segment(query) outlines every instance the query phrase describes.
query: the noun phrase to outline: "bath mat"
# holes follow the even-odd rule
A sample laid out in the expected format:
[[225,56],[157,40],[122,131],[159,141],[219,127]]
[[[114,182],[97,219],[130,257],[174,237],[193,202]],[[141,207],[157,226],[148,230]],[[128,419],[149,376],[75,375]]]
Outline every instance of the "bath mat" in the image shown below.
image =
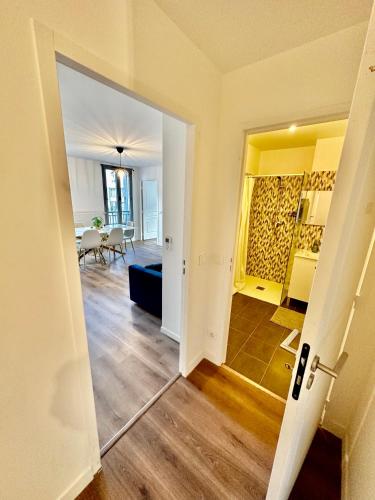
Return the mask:
[[279,325],[287,328],[291,330],[296,329],[301,331],[303,326],[305,315],[301,313],[279,306],[271,318],[271,321]]

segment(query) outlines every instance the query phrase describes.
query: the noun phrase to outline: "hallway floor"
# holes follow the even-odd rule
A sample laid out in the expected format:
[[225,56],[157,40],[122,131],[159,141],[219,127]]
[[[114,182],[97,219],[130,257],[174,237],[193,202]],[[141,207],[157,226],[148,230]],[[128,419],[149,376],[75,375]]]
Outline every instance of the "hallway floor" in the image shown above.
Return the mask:
[[[281,348],[280,344],[289,334],[291,330],[273,323],[270,320],[278,306],[237,293],[233,296],[230,327],[227,352],[226,365],[275,394],[285,399],[287,398],[295,356]],[[293,301],[291,308],[303,313],[307,310],[305,304]]]
[[143,310],[131,301],[129,295],[128,265],[135,263],[142,265],[161,262],[161,248],[153,241],[135,242],[135,255],[130,247],[125,258],[126,264],[119,255],[107,265],[96,264],[91,256],[87,260],[86,270],[81,267],[81,279],[84,302],[86,325],[100,446],[101,448],[154,396],[178,373],[179,351],[179,344],[160,332],[161,320]]
[[[79,496],[77,500],[108,500],[139,499],[162,500],[221,499],[265,499],[284,411],[285,404],[246,381],[224,366],[219,368],[204,359],[187,379],[180,377],[160,398],[109,451],[102,459],[102,470]],[[290,497],[294,500],[340,499],[341,477],[341,442],[327,431],[319,428]]]
[[284,410],[284,404],[233,375],[227,370],[203,361],[187,379],[180,377],[113,447],[102,460],[103,470],[78,498],[82,500],[113,499],[174,499],[178,500],[205,499],[261,499],[265,497]]

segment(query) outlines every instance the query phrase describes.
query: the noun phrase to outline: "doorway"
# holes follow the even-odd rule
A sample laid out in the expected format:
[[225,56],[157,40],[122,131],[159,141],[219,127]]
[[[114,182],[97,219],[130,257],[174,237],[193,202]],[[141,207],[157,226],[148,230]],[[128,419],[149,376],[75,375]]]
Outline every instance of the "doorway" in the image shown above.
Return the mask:
[[142,239],[144,240],[157,239],[159,232],[159,217],[158,194],[158,184],[157,180],[142,180],[141,188],[142,204]]
[[280,398],[286,400],[308,303],[328,215],[347,124],[347,119],[255,133],[248,132],[246,139],[245,168],[237,239],[232,302],[226,359],[225,363],[233,370]]
[[[180,348],[184,341],[184,281],[181,268],[185,249],[185,211],[190,204],[185,192],[185,180],[188,176],[186,155],[188,127],[185,123],[102,83],[64,64],[58,63],[57,67],[64,131],[71,201],[77,248],[79,252],[77,260],[83,298],[100,448],[102,456],[178,377],[183,359]],[[158,220],[161,206],[172,221],[166,226],[173,244],[165,248],[158,244],[159,228]],[[178,196],[162,201],[161,181],[167,186],[172,183]],[[179,171],[179,180],[171,179],[172,159],[168,162],[168,152],[172,143],[173,169]],[[88,245],[86,235],[99,237],[97,243]],[[112,239],[118,234],[122,234],[119,242]],[[184,229],[178,233],[175,227]]]

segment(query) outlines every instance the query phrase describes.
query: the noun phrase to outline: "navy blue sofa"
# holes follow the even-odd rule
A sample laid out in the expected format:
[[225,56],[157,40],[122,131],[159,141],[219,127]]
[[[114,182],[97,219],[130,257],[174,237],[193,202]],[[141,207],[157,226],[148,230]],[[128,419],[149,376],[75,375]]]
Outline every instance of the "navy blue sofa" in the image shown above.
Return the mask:
[[129,274],[130,299],[136,303],[141,307],[150,313],[160,318],[162,317],[162,264],[154,264],[143,267],[139,265],[135,264],[129,266],[128,270]]

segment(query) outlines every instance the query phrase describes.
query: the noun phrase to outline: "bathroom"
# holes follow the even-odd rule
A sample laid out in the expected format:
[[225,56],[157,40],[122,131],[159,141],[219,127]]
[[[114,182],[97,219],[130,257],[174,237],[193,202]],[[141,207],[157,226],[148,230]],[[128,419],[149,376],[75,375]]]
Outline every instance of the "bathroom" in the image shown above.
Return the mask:
[[226,362],[227,366],[278,397],[286,399],[289,387],[292,369],[317,264],[343,144],[347,123],[346,119],[307,125],[292,124],[287,128],[257,133],[249,133],[246,138],[246,149],[234,268],[233,296]]

